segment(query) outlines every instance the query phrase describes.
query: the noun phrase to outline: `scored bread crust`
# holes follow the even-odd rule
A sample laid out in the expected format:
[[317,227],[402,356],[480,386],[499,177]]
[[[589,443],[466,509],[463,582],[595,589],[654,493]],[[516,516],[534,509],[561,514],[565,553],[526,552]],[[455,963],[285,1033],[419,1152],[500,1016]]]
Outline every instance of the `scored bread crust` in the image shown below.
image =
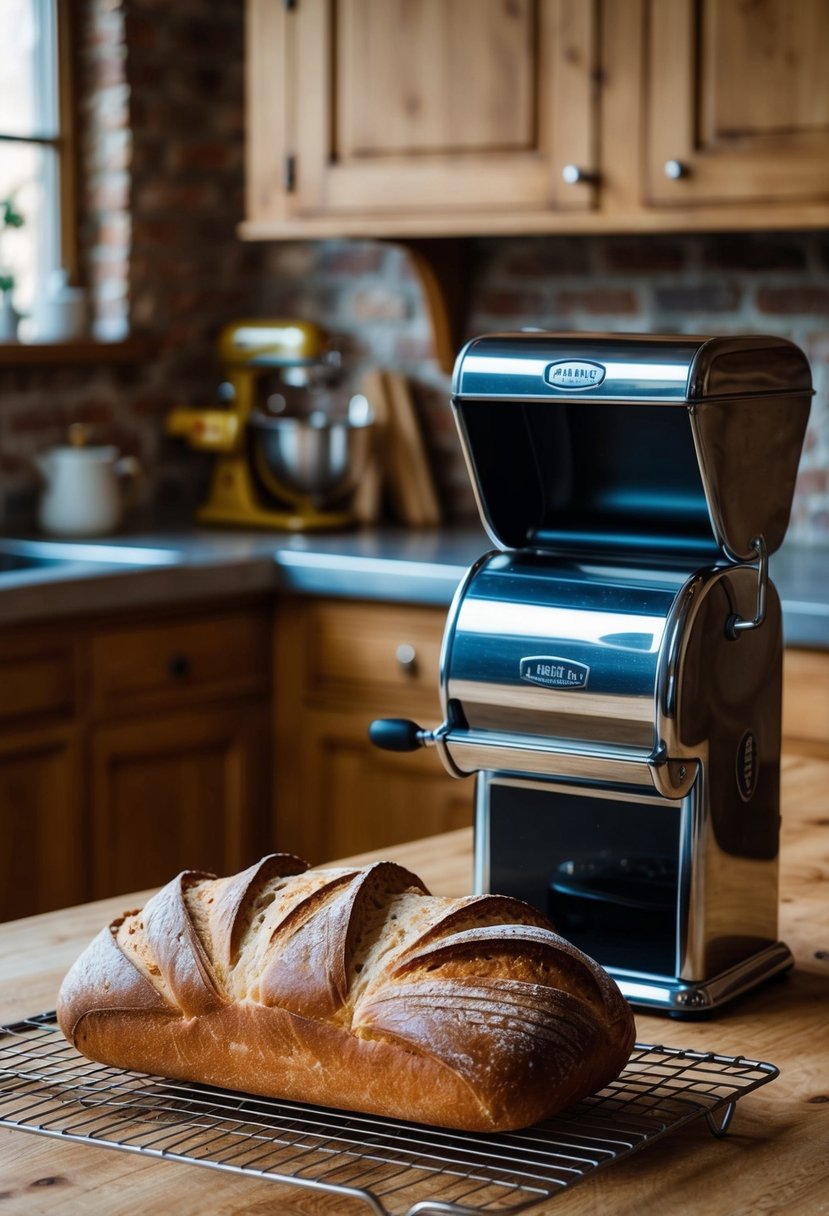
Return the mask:
[[473,1131],[500,1131],[531,1125],[615,1080],[628,1058],[634,1041],[634,1017],[615,984],[601,967],[553,932],[545,918],[520,901],[496,894],[453,899],[431,896],[417,876],[391,862],[360,868],[312,869],[293,855],[274,854],[228,879],[185,870],[152,897],[141,911],[128,912],[101,931],[68,972],[58,997],[58,1021],[65,1036],[86,1056],[104,1064],[254,1093]]

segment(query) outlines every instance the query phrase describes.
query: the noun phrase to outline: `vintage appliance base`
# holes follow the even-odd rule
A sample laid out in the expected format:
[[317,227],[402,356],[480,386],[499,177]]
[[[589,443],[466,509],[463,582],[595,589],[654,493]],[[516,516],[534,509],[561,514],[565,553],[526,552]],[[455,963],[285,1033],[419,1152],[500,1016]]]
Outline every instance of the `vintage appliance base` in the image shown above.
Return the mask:
[[698,1017],[714,1010],[791,969],[794,961],[791,952],[783,942],[776,942],[735,966],[701,983],[671,979],[634,972],[624,972],[612,967],[606,968],[613,977],[625,997],[632,1005],[672,1014],[676,1017]]

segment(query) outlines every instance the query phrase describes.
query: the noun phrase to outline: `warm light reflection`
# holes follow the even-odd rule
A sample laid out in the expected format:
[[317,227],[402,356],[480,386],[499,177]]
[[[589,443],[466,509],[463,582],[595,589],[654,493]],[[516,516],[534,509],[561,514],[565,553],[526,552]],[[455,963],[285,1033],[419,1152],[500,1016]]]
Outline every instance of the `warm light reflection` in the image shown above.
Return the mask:
[[[506,606],[500,601],[468,598],[462,605],[459,626],[461,632],[514,637],[545,641],[564,639],[617,649],[630,649],[642,653],[658,653],[666,624],[665,618],[609,611],[605,612],[528,604]],[[626,648],[624,636],[630,636],[630,645]]]

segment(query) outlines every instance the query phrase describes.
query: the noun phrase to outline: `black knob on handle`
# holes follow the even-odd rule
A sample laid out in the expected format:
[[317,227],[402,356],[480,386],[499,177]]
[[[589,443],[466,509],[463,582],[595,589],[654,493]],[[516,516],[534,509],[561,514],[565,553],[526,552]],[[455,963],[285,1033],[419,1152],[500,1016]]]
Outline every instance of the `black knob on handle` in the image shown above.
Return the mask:
[[416,723],[410,720],[400,718],[376,719],[370,724],[368,734],[372,743],[380,749],[398,752],[414,751],[425,745],[426,732]]

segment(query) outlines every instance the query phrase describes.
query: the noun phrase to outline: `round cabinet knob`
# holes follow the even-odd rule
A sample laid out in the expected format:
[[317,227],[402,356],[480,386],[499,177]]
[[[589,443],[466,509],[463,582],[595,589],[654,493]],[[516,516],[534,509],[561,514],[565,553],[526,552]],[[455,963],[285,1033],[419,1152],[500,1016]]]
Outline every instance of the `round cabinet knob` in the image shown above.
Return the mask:
[[169,658],[168,665],[168,671],[171,677],[175,679],[183,679],[189,675],[191,667],[189,658],[184,654],[176,653]]
[[396,649],[395,656],[400,669],[407,675],[412,676],[416,675],[418,663],[417,658],[417,653],[414,646],[408,643],[402,643]]
[[571,185],[578,184],[592,184],[596,182],[598,177],[596,173],[573,164],[566,164],[562,170],[562,178],[564,182]]
[[679,160],[671,159],[666,162],[664,166],[664,173],[666,177],[672,180],[678,180],[689,176],[690,172],[689,167]]

